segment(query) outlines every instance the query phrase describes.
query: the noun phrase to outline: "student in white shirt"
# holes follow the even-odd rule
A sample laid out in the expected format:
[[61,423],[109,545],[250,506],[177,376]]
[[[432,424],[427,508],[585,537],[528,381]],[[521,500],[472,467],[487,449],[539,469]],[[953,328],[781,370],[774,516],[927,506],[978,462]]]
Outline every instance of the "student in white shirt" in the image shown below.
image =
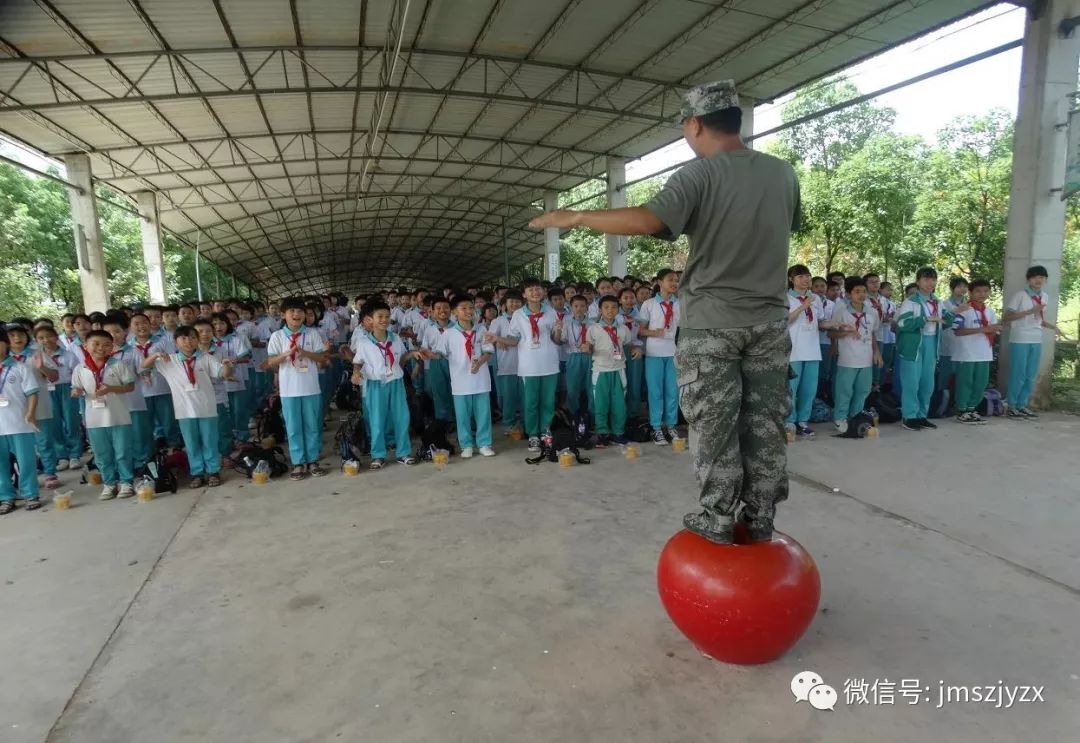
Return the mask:
[[[953,360],[954,335],[952,326],[942,326],[939,348],[939,358],[935,390],[951,389],[954,375]],[[951,313],[956,314],[956,308],[962,306],[966,308],[969,283],[964,277],[954,277],[949,280],[950,296],[942,302],[943,308]]]
[[132,429],[132,451],[133,469],[137,474],[152,456],[154,439],[148,410],[138,377],[143,357],[136,347],[139,338],[145,338],[149,328],[149,317],[140,313],[133,315],[129,322],[119,315],[110,315],[103,327],[113,338],[113,356],[126,364],[131,371],[134,382],[133,389],[123,396],[129,413]]
[[[626,406],[628,416],[635,418],[639,416],[644,393],[644,341],[640,338],[638,330],[636,293],[632,287],[625,287],[618,293],[620,310],[616,320],[627,329],[630,339],[629,344],[623,349],[626,360]],[[637,348],[641,353],[635,354],[631,353],[633,348]]]
[[204,483],[212,488],[220,485],[221,458],[219,451],[220,436],[217,403],[213,380],[231,377],[231,360],[220,361],[211,354],[198,352],[198,332],[193,326],[179,326],[175,333],[176,353],[157,352],[143,361],[143,369],[155,368],[169,384],[176,416],[184,441],[192,480],[189,486],[193,489],[201,488]]
[[[456,322],[437,338],[431,351],[444,357],[448,364],[452,390],[458,441],[461,448],[460,457],[471,458],[476,446],[483,457],[495,456],[492,446],[491,397],[491,380],[487,365],[494,352],[493,344],[485,341],[486,327],[473,323],[475,310],[473,298],[466,295],[461,295],[450,300]],[[475,425],[475,438],[472,432]]]
[[[449,365],[446,358],[424,356],[424,389],[433,401],[435,418],[439,420],[449,422],[452,418],[454,407],[452,395]],[[431,304],[431,319],[416,329],[420,348],[426,351],[433,351],[443,335],[450,326],[450,301],[442,297],[435,297]]]
[[505,294],[503,300],[503,312],[489,325],[486,341],[494,344],[496,359],[496,381],[499,391],[502,420],[506,435],[511,435],[513,431],[522,429],[522,405],[523,389],[521,377],[518,376],[518,345],[502,340],[510,336],[511,318],[522,306],[523,298],[519,292],[511,290]]
[[990,292],[990,283],[984,279],[975,279],[969,284],[970,300],[969,307],[955,317],[952,361],[955,367],[955,404],[958,422],[966,424],[982,424],[986,422],[977,412],[977,407],[982,400],[988,383],[995,339],[1002,329],[993,310],[985,305]]
[[833,416],[838,433],[846,433],[849,419],[863,411],[873,383],[873,368],[883,365],[876,339],[880,319],[872,305],[867,301],[866,281],[856,276],[848,279],[845,288],[846,300],[840,298],[835,304],[832,321],[841,325],[850,326],[851,330],[830,331],[830,336],[836,340],[838,348],[838,364],[834,379],[833,394],[834,403]]
[[252,357],[249,376],[252,387],[251,403],[253,412],[260,410],[272,387],[272,375],[264,369],[267,356],[266,347],[269,340],[273,333],[280,328],[281,321],[277,302],[269,303],[267,314],[262,314],[262,304],[255,302],[254,306],[258,315],[254,320],[254,329],[249,339],[252,349]]
[[[402,338],[390,331],[390,308],[380,301],[369,301],[361,309],[360,323],[352,341],[352,383],[363,386],[363,400],[365,420],[368,424],[372,458],[368,469],[379,470],[386,464],[388,431],[393,430],[397,463],[413,466],[417,460],[412,454],[409,433],[410,416],[404,384],[404,365],[418,357],[416,352],[407,352]],[[370,324],[370,331],[364,328],[365,324]]]
[[588,315],[589,307],[587,299],[581,295],[575,295],[570,302],[571,312],[569,317],[564,318],[560,344],[567,354],[565,370],[566,404],[570,413],[577,414],[581,407],[584,395],[587,410],[593,411],[592,388],[592,354],[586,349],[588,328],[593,324]]
[[678,281],[676,272],[671,269],[663,269],[657,275],[658,293],[643,304],[638,313],[639,336],[645,338],[645,373],[650,423],[653,430],[653,442],[658,445],[667,445],[669,438],[676,438],[675,426],[678,420],[678,390],[674,360],[676,349],[676,336],[680,314],[680,304],[676,296]]
[[35,442],[46,479],[45,484],[48,489],[56,489],[60,484],[57,475],[57,451],[54,445],[56,437],[50,435],[54,428],[54,418],[52,402],[49,391],[59,379],[58,367],[40,349],[30,345],[30,337],[24,326],[13,323],[7,325],[10,348],[10,358],[26,366],[28,370],[36,379],[39,391],[37,398],[36,419],[38,430],[35,435]]
[[880,321],[876,338],[878,349],[884,362],[881,367],[875,366],[873,370],[873,388],[879,388],[884,378],[884,369],[892,369],[894,356],[895,338],[891,325],[895,312],[895,307],[886,292],[891,292],[891,284],[887,290],[877,273],[870,272],[863,277],[867,288],[867,300],[874,309],[878,316]]
[[[38,423],[39,430],[36,436],[36,444],[46,477],[46,487],[52,489],[59,486],[57,472],[68,468],[64,417],[69,407],[71,376],[73,369],[79,363],[72,354],[60,346],[59,338],[54,328],[46,325],[39,325],[34,334],[47,378],[45,387],[39,378],[39,406],[44,404],[46,396],[52,416],[43,420],[39,412]],[[80,426],[76,407],[76,420],[73,425]],[[54,371],[57,376],[53,377],[50,371]]]
[[26,502],[24,509],[35,510],[41,506],[36,471],[35,445],[37,397],[39,389],[37,376],[26,365],[16,361],[9,355],[9,342],[7,330],[0,327],[0,515],[5,515],[14,510],[16,494],[13,486],[11,460],[13,456],[21,472],[30,474],[19,478],[19,496]]
[[613,295],[605,295],[599,302],[600,319],[587,328],[585,343],[591,355],[591,395],[594,405],[597,446],[602,448],[612,443],[623,445],[629,443],[625,435],[626,414],[626,360],[627,348],[635,358],[643,355],[641,349],[631,345],[631,330],[618,320],[619,302]]
[[228,427],[224,434],[224,438],[230,441],[247,442],[250,437],[249,425],[252,414],[251,395],[247,385],[248,377],[247,367],[252,358],[252,349],[247,336],[236,329],[232,322],[233,312],[216,313],[211,319],[216,347],[221,347],[222,357],[233,359],[233,376],[237,379],[225,382],[230,418]]
[[[234,464],[228,457],[232,449],[232,420],[227,382],[223,377],[211,379],[216,406],[218,426],[217,451],[222,460],[222,467],[229,470]],[[215,337],[214,322],[210,319],[199,318],[192,324],[197,333],[196,355],[211,355],[221,364],[227,359],[231,361],[230,348],[222,341]],[[211,313],[212,317],[222,313]],[[236,369],[232,368],[233,374],[236,375]]]
[[298,298],[288,298],[281,303],[286,325],[271,336],[267,349],[267,367],[278,370],[279,390],[288,438],[290,458],[294,467],[289,478],[302,481],[308,474],[318,478],[326,473],[319,464],[323,429],[322,398],[319,381],[318,367],[328,365],[327,344],[317,328],[305,326],[306,310],[303,300]]
[[85,341],[87,354],[84,362],[73,371],[71,395],[85,398],[84,420],[95,463],[101,473],[104,485],[99,499],[106,500],[131,497],[134,493],[133,483],[134,477],[133,440],[130,414],[124,396],[133,390],[135,378],[131,369],[121,358],[112,355],[114,346],[112,336],[104,330],[90,331]]
[[1009,327],[1009,371],[1007,395],[1007,417],[1014,419],[1039,417],[1029,407],[1030,398],[1038,373],[1044,331],[1051,330],[1057,335],[1061,333],[1057,326],[1046,321],[1045,312],[1050,299],[1043,289],[1048,279],[1046,267],[1036,265],[1029,268],[1026,273],[1028,285],[1026,289],[1013,295],[1006,306],[1004,321]]

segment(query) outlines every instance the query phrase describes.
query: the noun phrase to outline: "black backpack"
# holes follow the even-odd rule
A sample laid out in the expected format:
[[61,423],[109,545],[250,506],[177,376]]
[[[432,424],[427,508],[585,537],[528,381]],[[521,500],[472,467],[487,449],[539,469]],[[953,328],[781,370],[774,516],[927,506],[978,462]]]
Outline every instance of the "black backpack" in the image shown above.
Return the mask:
[[176,493],[178,488],[178,482],[175,472],[166,465],[166,446],[158,446],[155,451],[153,459],[147,462],[136,474],[136,481],[148,475],[154,482],[155,493]]
[[851,417],[848,421],[847,430],[843,433],[835,434],[835,437],[858,439],[866,437],[867,431],[874,426],[873,419],[870,414],[866,412],[862,412]]
[[362,404],[362,397],[360,387],[351,383],[351,372],[344,372],[339,382],[335,395],[335,402],[336,408],[340,411],[360,411]]
[[551,443],[543,445],[539,456],[524,460],[530,464],[538,464],[545,460],[557,463],[559,451],[569,450],[580,464],[589,464],[591,460],[580,455],[581,446],[578,437],[578,427],[575,419],[566,408],[561,407],[556,409],[550,425],[551,437]]
[[644,421],[634,417],[632,417],[627,420],[625,431],[627,436],[631,441],[639,443],[646,443],[652,440],[652,430],[648,421]]
[[928,418],[937,419],[943,418],[949,415],[951,407],[951,395],[949,389],[940,389],[933,392],[930,400],[928,412]]
[[290,468],[282,447],[277,446],[266,448],[253,444],[245,444],[237,453],[234,465],[234,470],[250,479],[254,470],[262,460],[268,463],[271,477],[279,477],[285,474]]
[[360,412],[352,412],[345,419],[339,427],[335,435],[335,439],[342,462],[350,460],[359,460],[361,456],[370,454],[370,443],[363,417]]
[[592,418],[587,409],[581,408],[572,418],[575,437],[575,444],[578,448],[589,450],[595,448],[595,437],[592,431]]
[[894,397],[889,392],[872,391],[867,398],[865,407],[868,412],[872,411],[877,414],[879,422],[883,424],[888,424],[900,422],[901,417],[899,407]]
[[263,406],[256,415],[257,425],[257,435],[260,440],[271,437],[278,443],[286,441],[287,437],[281,409],[281,401],[278,395],[272,393],[266,400]]

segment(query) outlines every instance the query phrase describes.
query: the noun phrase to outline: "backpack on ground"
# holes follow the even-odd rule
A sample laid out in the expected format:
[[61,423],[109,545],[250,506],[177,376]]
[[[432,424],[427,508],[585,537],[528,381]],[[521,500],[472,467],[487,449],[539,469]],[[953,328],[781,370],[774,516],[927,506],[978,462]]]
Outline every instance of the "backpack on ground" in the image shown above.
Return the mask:
[[865,407],[867,411],[871,411],[877,415],[879,423],[885,424],[898,423],[902,418],[899,408],[894,397],[889,392],[872,391],[867,398]]
[[433,418],[423,429],[420,434],[420,448],[419,453],[421,461],[432,461],[434,450],[443,449],[448,451],[451,456],[456,452],[456,448],[448,441],[448,433],[451,425],[446,421]]
[[928,413],[928,418],[935,419],[945,418],[950,414],[951,406],[951,395],[949,389],[940,389],[933,392],[931,396]]
[[351,372],[344,372],[337,387],[334,400],[337,410],[344,412],[347,411],[360,411],[362,406],[362,397],[360,387],[352,383],[351,378]]
[[873,418],[868,412],[864,411],[853,416],[847,421],[847,429],[842,433],[838,433],[834,435],[836,437],[858,439],[865,438],[869,429],[873,427]]
[[649,422],[636,418],[628,418],[625,429],[626,435],[631,441],[639,443],[646,443],[652,440],[652,431]]
[[256,415],[257,427],[257,436],[261,440],[271,436],[277,444],[286,441],[287,437],[282,413],[280,396],[273,394],[268,396],[263,406]]
[[587,409],[582,408],[575,414],[572,417],[576,440],[576,445],[580,448],[588,450],[595,448],[595,438],[592,427],[593,424],[591,415]]
[[569,450],[580,464],[589,464],[591,460],[581,456],[580,451],[581,447],[578,438],[578,430],[575,418],[565,407],[558,407],[555,412],[550,425],[551,437],[551,443],[543,445],[538,457],[526,458],[526,463],[533,464],[538,464],[545,460],[557,463],[559,451]]
[[812,407],[810,422],[814,422],[819,423],[832,421],[832,407],[820,398],[815,398],[813,402]]
[[135,475],[135,479],[138,480],[147,475],[154,481],[155,493],[159,494],[168,492],[175,494],[178,488],[178,482],[176,474],[168,465],[166,447],[162,446],[156,448],[153,458],[146,463]]
[[280,446],[275,446],[271,448],[264,448],[258,445],[249,443],[241,447],[234,462],[234,470],[250,479],[254,470],[262,460],[266,462],[270,470],[270,477],[280,477],[289,471],[289,465],[284,452]]
[[351,412],[344,420],[339,427],[335,435],[335,439],[342,462],[350,460],[357,460],[370,453],[370,443],[364,419],[360,412]]
[[983,397],[977,407],[977,411],[980,415],[987,416],[1003,416],[1005,411],[1004,401],[999,391],[993,388],[988,388],[984,393]]

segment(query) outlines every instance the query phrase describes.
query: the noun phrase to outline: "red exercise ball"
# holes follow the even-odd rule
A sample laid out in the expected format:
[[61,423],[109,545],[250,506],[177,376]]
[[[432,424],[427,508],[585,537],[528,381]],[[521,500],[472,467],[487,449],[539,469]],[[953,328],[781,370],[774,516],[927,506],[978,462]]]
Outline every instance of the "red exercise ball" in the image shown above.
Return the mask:
[[820,596],[820,579],[815,563],[807,551],[794,539],[777,531],[770,541],[748,542],[743,529],[736,529],[736,544],[722,545],[713,543],[687,530],[680,531],[669,540],[660,554],[657,577],[660,598],[673,623],[702,653],[712,658],[734,664],[760,664],[778,659],[797,642],[809,626],[816,612]]

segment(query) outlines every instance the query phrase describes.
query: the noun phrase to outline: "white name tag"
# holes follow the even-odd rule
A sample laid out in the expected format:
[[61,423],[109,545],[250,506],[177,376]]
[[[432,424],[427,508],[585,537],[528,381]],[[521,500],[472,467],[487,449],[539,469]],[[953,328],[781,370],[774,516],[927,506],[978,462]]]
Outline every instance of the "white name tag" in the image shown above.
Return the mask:
[[7,397],[0,397],[0,408],[4,408],[9,406],[10,403]]
[[91,398],[90,403],[92,408],[98,408],[98,409],[106,407],[106,400],[99,398]]

